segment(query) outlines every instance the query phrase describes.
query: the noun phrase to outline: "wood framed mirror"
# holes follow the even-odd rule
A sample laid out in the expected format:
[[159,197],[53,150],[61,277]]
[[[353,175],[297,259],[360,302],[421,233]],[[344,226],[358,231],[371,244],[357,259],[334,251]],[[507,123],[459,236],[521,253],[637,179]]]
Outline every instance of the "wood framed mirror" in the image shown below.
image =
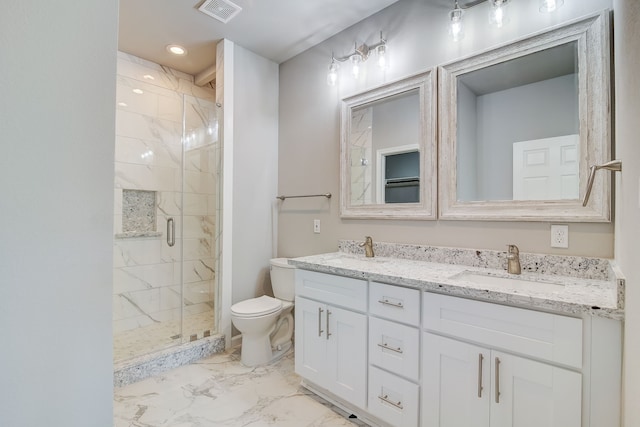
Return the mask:
[[611,157],[609,11],[601,13],[468,58],[439,67],[438,105],[439,109],[439,215],[440,219],[589,222],[606,222],[611,220],[611,182],[609,174],[601,174],[593,188],[592,196],[587,206],[582,206],[590,165],[606,163]]
[[341,217],[346,218],[372,218],[432,220],[436,218],[437,175],[436,164],[436,98],[435,71],[426,72],[343,99],[341,110]]

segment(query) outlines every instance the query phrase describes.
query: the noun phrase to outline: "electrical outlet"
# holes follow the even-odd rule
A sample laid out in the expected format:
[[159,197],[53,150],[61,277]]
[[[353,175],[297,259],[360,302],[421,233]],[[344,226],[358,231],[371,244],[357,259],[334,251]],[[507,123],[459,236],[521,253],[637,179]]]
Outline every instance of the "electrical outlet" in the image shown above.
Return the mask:
[[317,234],[321,233],[320,232],[320,220],[318,219],[314,219],[313,224],[313,232]]
[[551,225],[551,247],[558,248],[569,248],[569,238],[568,225]]

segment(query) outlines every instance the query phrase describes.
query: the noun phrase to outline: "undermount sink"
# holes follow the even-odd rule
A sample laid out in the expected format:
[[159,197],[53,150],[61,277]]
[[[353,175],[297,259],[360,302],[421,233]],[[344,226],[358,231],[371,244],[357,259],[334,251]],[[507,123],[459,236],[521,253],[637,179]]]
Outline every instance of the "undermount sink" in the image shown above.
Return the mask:
[[556,283],[545,281],[529,280],[524,278],[514,277],[506,277],[490,275],[477,272],[466,271],[455,276],[456,279],[465,280],[490,287],[507,287],[515,289],[530,290],[548,292],[557,292],[562,290],[564,285],[560,283]]

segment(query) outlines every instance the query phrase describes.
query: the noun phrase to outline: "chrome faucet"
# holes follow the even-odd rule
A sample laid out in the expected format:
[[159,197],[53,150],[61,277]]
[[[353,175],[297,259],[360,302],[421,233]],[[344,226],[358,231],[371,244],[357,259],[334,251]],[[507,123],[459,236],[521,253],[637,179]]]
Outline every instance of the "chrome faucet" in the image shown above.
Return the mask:
[[374,257],[373,244],[373,242],[372,237],[368,236],[365,237],[365,242],[361,243],[360,246],[365,248],[365,256],[368,257]]
[[507,262],[507,269],[509,274],[521,274],[521,266],[519,256],[519,250],[516,245],[510,244],[508,245]]

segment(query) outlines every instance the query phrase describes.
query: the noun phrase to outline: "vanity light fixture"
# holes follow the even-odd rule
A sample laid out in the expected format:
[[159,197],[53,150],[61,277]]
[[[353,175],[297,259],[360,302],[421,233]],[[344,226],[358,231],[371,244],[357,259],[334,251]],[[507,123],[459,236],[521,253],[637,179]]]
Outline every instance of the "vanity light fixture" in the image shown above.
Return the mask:
[[352,73],[355,79],[359,78],[361,64],[365,62],[369,57],[371,52],[375,51],[378,58],[378,64],[381,69],[386,69],[388,65],[386,56],[387,50],[386,45],[386,41],[382,36],[382,32],[380,32],[380,40],[378,43],[371,45],[363,44],[359,46],[355,42],[353,52],[341,57],[336,57],[332,54],[331,62],[329,66],[329,72],[327,76],[327,84],[331,86],[335,85],[337,81],[337,71],[339,67],[339,62],[351,61],[352,67]]
[[[489,21],[490,25],[500,28],[508,22],[506,10],[508,4],[514,0],[473,0],[460,5],[458,0],[454,0],[454,7],[449,13],[449,34],[454,41],[458,41],[464,38],[464,34],[463,17],[465,10],[486,2],[490,2]],[[552,13],[564,4],[564,0],[538,0],[540,13]]]

